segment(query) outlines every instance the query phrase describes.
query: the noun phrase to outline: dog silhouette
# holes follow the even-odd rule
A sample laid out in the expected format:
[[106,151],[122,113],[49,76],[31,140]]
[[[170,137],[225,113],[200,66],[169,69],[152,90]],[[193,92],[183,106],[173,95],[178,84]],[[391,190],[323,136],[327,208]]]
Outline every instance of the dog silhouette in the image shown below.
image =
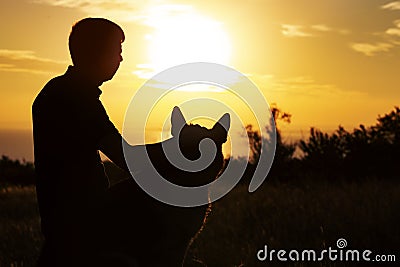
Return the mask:
[[[132,178],[113,186],[110,190],[112,206],[107,227],[111,228],[105,242],[117,260],[122,262],[124,258],[131,260],[125,260],[125,266],[156,267],[160,266],[167,267],[183,266],[189,245],[204,226],[207,215],[210,210],[211,204],[195,207],[178,207],[163,203],[155,199],[142,190]],[[137,165],[146,179],[154,179],[154,168],[164,179],[178,185],[189,187],[204,185],[215,180],[223,167],[224,161],[222,150],[222,144],[226,142],[230,123],[230,117],[227,113],[219,119],[211,129],[196,125],[188,124],[179,108],[175,107],[172,112],[171,119],[171,138],[163,142],[133,147]],[[198,171],[190,171],[184,170],[172,164],[163,149],[166,144],[173,142],[178,142],[180,151],[186,159],[193,162],[201,157],[200,142],[207,138],[214,142],[216,149],[216,154],[213,160],[205,169]],[[147,166],[142,160],[145,156],[149,158],[152,166]],[[150,167],[153,171],[147,171]]]

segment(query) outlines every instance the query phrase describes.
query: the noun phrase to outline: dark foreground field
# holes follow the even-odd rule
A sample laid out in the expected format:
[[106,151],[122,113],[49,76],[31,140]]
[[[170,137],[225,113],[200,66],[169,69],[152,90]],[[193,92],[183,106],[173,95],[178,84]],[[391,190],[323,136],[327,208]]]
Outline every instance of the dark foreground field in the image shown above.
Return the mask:
[[[400,217],[399,213],[400,195],[400,182],[369,180],[362,183],[348,183],[334,184],[326,182],[299,182],[288,184],[277,184],[265,183],[262,188],[252,194],[247,193],[245,185],[238,186],[223,199],[214,204],[213,209],[205,229],[192,246],[187,266],[276,266],[366,266],[366,263],[322,261],[314,264],[310,262],[293,262],[279,263],[277,259],[261,262],[256,258],[257,251],[267,245],[269,249],[301,250],[310,249],[320,251],[329,247],[337,249],[336,242],[340,237],[347,240],[347,249],[371,250],[373,255],[395,255],[398,265],[400,261]],[[8,187],[0,189],[0,267],[34,266],[42,243],[39,227],[39,220],[34,187]],[[388,263],[375,263],[370,266],[387,266]]]

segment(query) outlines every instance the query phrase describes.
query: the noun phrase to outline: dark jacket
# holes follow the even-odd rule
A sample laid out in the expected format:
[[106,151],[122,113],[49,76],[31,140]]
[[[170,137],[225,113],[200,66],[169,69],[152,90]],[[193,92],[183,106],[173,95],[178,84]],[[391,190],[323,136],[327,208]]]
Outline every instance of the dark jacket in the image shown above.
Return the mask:
[[45,236],[51,231],[57,231],[57,227],[70,220],[71,215],[75,217],[79,214],[85,214],[92,204],[99,200],[110,185],[98,152],[100,139],[109,134],[115,134],[119,135],[118,131],[110,120],[99,98],[101,91],[97,86],[91,84],[74,69],[71,65],[65,74],[49,81],[37,96],[32,107],[35,166],[37,177],[37,190],[39,206],[42,222],[42,229]]

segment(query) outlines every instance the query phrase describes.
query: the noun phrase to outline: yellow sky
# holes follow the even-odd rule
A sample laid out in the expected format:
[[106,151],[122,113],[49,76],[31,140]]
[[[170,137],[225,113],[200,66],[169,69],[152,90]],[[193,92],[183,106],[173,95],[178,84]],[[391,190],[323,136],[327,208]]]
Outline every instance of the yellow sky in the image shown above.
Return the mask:
[[[146,1],[120,0],[116,1],[52,0],[2,0],[0,6],[0,100],[0,129],[29,129],[31,125],[30,107],[35,96],[50,78],[63,73],[70,62],[68,53],[67,40],[71,25],[76,21],[87,16],[106,17],[120,24],[126,33],[126,40],[123,45],[123,62],[115,78],[102,86],[102,100],[112,120],[121,129],[126,109],[132,96],[151,74],[171,65],[191,61],[213,61],[226,64],[247,75],[263,92],[269,103],[274,103],[293,115],[291,124],[282,128],[290,138],[291,133],[297,136],[302,132],[306,135],[309,127],[314,126],[327,131],[334,129],[340,124],[350,129],[361,123],[373,124],[378,114],[384,114],[400,103],[399,77],[400,63],[400,1],[358,0],[303,0],[295,1],[283,0],[255,1]],[[169,107],[176,105],[171,100]],[[210,97],[218,93],[208,93]]]

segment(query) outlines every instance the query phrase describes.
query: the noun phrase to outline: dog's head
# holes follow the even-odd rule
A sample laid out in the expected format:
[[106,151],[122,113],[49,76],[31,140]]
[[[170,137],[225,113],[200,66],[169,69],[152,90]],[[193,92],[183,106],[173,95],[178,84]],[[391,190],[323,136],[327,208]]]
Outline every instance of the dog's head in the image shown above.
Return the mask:
[[[222,144],[227,141],[227,136],[230,125],[230,118],[229,114],[224,114],[214,125],[210,130],[199,125],[188,124],[179,108],[175,107],[172,112],[171,119],[171,128],[172,140],[165,141],[174,143],[178,140],[179,147],[174,146],[167,148],[170,156],[179,162],[179,158],[178,153],[188,160],[194,162],[203,156],[201,150],[201,140],[210,139],[214,144],[216,149],[216,153],[210,164],[198,171],[190,170],[191,163],[189,163],[189,169],[181,168],[175,165],[171,162],[171,158],[166,157],[165,151],[161,151],[162,146],[147,146],[148,151],[153,165],[162,176],[164,178],[175,184],[186,186],[197,186],[207,184],[215,179],[223,166],[224,160],[222,150]],[[179,152],[174,150],[179,148]],[[210,152],[206,150],[206,154]]]
[[182,153],[186,158],[190,160],[194,160],[198,159],[201,155],[199,147],[201,141],[207,138],[212,140],[216,146],[218,154],[222,154],[222,144],[227,141],[227,137],[228,131],[230,127],[230,115],[226,113],[217,121],[211,129],[208,129],[197,124],[188,124],[181,111],[178,107],[174,107],[171,117],[171,133],[174,138],[179,138],[179,145]]

